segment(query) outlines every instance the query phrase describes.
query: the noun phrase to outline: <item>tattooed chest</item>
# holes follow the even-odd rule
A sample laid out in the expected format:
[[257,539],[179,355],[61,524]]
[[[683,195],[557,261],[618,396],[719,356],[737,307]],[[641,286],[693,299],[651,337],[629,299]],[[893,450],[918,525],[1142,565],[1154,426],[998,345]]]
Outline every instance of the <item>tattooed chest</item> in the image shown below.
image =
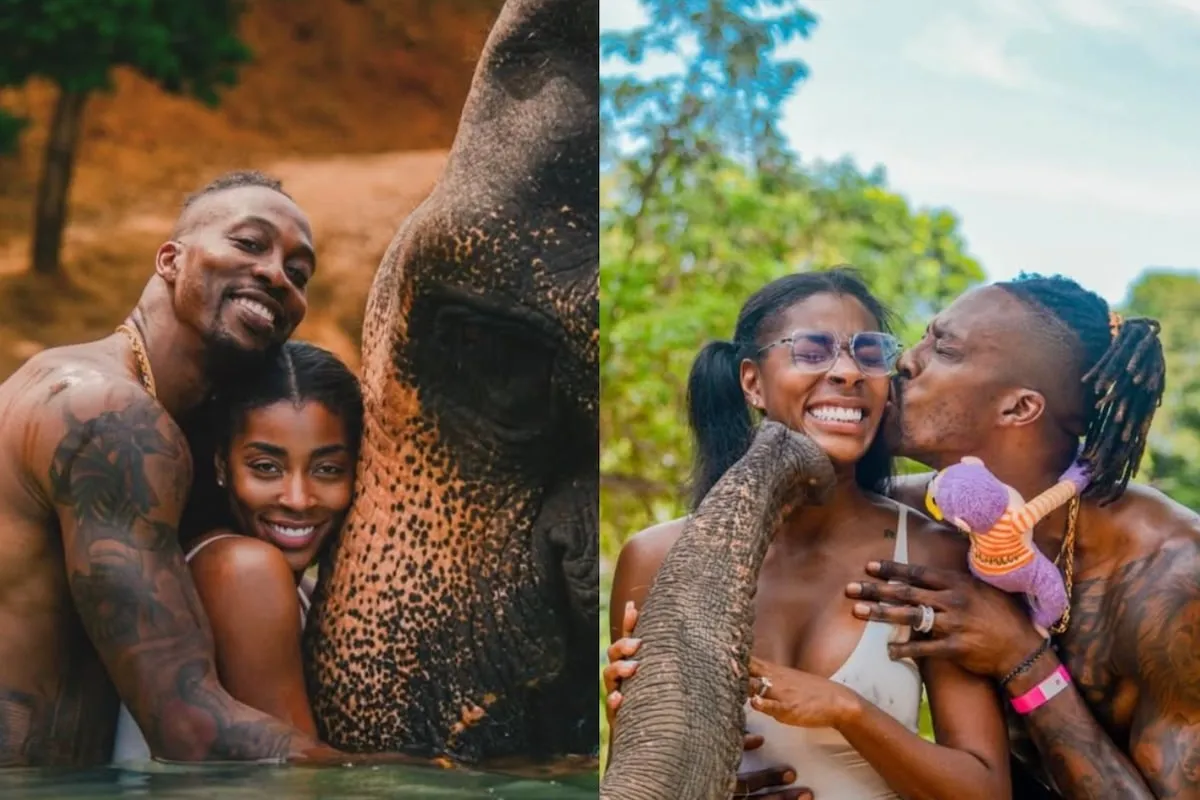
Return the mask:
[[1123,668],[1119,619],[1122,608],[1118,595],[1107,590],[1108,582],[1085,582],[1076,589],[1069,628],[1056,642],[1059,657],[1071,674],[1076,687],[1098,722],[1118,744],[1126,741],[1137,694],[1136,686],[1126,678]]

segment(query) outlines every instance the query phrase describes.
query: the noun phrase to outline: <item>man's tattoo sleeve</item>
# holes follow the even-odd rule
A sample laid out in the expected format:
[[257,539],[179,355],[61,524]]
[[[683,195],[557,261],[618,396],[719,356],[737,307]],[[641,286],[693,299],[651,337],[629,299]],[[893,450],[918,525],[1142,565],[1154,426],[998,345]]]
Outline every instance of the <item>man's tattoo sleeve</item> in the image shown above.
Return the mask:
[[48,485],[60,518],[69,587],[83,625],[156,756],[176,760],[285,758],[292,752],[294,729],[233,701],[216,680],[212,635],[177,539],[177,527],[191,482],[190,456],[183,435],[164,411],[147,396],[130,389],[111,389],[102,397],[62,397],[63,428],[49,466]]

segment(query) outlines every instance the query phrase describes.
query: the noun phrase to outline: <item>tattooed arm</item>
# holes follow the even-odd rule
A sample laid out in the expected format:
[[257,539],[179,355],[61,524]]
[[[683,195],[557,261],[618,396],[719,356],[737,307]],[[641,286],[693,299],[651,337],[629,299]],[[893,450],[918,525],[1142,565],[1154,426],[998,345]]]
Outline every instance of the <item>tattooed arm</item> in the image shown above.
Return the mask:
[[[1149,800],[1154,797],[1138,770],[1117,747],[1097,722],[1073,684],[1026,717],[1029,732],[1058,789],[1067,800],[1106,800],[1119,797],[1123,800]],[[1038,667],[1013,681],[1009,688],[1011,696],[1017,696],[1031,689],[1056,669],[1060,663],[1050,651],[1038,661]]]
[[[1170,541],[1156,553],[1126,573],[1120,586],[1113,588],[1125,613],[1114,625],[1115,648],[1122,671],[1134,678],[1139,692],[1131,727],[1128,758],[1117,750],[1092,717],[1073,687],[1029,716],[1030,731],[1058,785],[1067,798],[1175,798],[1200,800],[1200,557],[1200,548],[1193,539]],[[1043,674],[1057,666],[1057,662],[1038,671]],[[1023,684],[1013,691],[1025,691]]]
[[177,540],[177,526],[191,483],[191,458],[183,435],[163,409],[137,386],[89,383],[61,392],[45,410],[53,424],[42,424],[40,439],[51,454],[46,485],[60,520],[69,588],[85,629],[156,757],[172,760],[250,760],[294,758],[331,751],[295,729],[233,700],[217,682],[212,635]]

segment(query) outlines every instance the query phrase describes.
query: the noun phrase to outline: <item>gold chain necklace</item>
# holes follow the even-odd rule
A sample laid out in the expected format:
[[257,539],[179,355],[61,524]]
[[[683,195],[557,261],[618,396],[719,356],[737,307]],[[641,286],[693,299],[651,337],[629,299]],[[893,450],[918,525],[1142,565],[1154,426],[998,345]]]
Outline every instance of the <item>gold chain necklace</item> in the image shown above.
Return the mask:
[[123,323],[115,329],[126,336],[129,340],[134,353],[140,381],[150,395],[157,399],[154,377],[142,337],[139,331],[129,323]]
[[1073,587],[1074,549],[1078,517],[1080,506],[1079,496],[1075,494],[1070,501],[1068,512],[1067,530],[1062,543],[1059,553],[1054,562],[1055,566],[1063,570],[1067,603],[1066,609],[1058,622],[1049,630],[1052,635],[1061,635],[1069,627]]

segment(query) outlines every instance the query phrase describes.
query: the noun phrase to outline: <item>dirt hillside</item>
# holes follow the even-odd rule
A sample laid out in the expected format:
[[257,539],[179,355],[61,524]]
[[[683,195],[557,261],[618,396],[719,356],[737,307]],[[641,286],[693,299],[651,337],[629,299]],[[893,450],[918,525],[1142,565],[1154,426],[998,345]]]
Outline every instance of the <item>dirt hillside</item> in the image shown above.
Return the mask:
[[40,348],[104,335],[124,316],[149,276],[154,251],[168,232],[183,196],[227,168],[258,168],[276,175],[312,218],[322,268],[310,291],[310,314],[298,336],[326,345],[356,365],[363,303],[373,272],[399,222],[429,191],[440,172],[483,41],[500,0],[253,0],[241,30],[256,57],[216,109],[166,94],[132,73],[117,72],[114,92],[90,99],[72,188],[65,250],[66,282],[41,279],[27,273],[33,193],[41,163],[45,130],[55,94],[52,86],[37,84],[0,93],[0,105],[33,119],[18,156],[0,159],[0,381]]

